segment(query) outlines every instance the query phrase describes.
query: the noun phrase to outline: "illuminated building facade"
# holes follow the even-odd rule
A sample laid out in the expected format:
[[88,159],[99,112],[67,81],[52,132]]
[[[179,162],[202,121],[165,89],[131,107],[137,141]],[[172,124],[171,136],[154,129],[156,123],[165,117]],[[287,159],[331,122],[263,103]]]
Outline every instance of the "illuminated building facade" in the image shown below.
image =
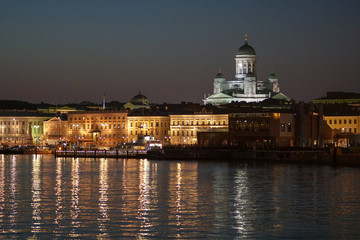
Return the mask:
[[47,114],[40,114],[32,112],[0,112],[0,140],[1,144],[8,145],[41,145],[43,140],[43,122],[51,117]]
[[178,145],[178,144],[187,145],[197,144],[198,141],[197,136],[198,132],[228,132],[228,114],[215,114],[203,112],[203,113],[194,114],[190,115],[170,115],[170,132],[171,144]]
[[332,138],[333,142],[336,146],[343,147],[348,147],[349,141],[350,136],[357,135],[359,135],[359,131],[360,123],[359,125],[360,117],[360,116],[324,116],[324,120],[325,120],[327,124],[332,130]]
[[68,114],[68,137],[71,143],[82,146],[91,145],[105,147],[115,147],[123,143],[127,142],[127,111],[91,111],[87,112],[77,112]]
[[233,102],[260,102],[280,92],[278,80],[275,74],[271,73],[266,81],[259,80],[257,79],[256,70],[257,72],[256,54],[255,49],[248,44],[247,37],[245,37],[245,44],[238,49],[235,58],[235,63],[236,71],[234,80],[227,80],[221,72],[221,69],[214,79],[214,90],[212,95],[206,96],[203,100],[205,104],[219,105],[226,104]]
[[66,118],[60,117],[54,117],[50,119],[43,122],[44,135],[43,140],[44,140],[44,144],[52,145],[56,145],[60,143],[61,142],[67,141],[67,136],[68,130],[67,125],[68,127],[68,122]]
[[128,116],[128,137],[130,142],[136,142],[139,136],[150,136],[164,144],[169,142],[169,137],[168,133],[170,128],[170,116]]
[[329,126],[335,131],[339,133],[359,134],[359,129],[360,125],[359,124],[360,116],[324,116],[324,119]]

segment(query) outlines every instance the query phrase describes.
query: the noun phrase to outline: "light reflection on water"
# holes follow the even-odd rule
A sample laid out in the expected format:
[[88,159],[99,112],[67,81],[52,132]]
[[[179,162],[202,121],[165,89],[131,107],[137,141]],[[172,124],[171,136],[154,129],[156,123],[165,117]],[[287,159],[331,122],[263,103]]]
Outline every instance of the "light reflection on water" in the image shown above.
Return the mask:
[[206,238],[228,239],[239,238],[290,238],[307,239],[312,238],[339,239],[360,238],[360,231],[357,227],[360,223],[360,168],[333,168],[325,166],[311,166],[264,164],[238,164],[223,162],[203,162],[155,161],[131,159],[90,159],[54,158],[49,155],[0,155],[0,238],[95,238],[99,239],[118,238],[160,239],[167,238],[183,239]]

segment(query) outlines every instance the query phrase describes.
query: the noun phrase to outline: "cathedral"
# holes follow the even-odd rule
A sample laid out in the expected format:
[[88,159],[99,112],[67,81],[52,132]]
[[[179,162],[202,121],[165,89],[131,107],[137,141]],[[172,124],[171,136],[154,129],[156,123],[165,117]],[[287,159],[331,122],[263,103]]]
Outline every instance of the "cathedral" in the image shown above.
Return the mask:
[[205,97],[203,100],[205,104],[219,105],[226,104],[233,102],[260,102],[278,94],[280,91],[278,80],[274,73],[270,73],[268,77],[265,81],[259,80],[257,78],[256,72],[257,68],[256,61],[256,53],[253,47],[248,44],[247,37],[245,34],[245,44],[238,49],[235,58],[236,71],[234,80],[227,80],[221,72],[221,68],[214,79],[214,87],[213,94]]

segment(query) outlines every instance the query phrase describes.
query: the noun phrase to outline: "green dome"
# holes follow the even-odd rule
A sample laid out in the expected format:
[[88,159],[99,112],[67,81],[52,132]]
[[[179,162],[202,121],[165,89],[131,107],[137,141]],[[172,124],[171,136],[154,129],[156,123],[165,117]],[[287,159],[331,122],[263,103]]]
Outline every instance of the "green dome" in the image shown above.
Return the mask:
[[220,72],[216,74],[218,75],[215,76],[215,78],[224,78],[224,75]]
[[245,41],[245,44],[238,49],[237,54],[238,55],[256,55],[256,53],[253,47],[249,46],[247,41]]
[[139,94],[138,94],[132,98],[130,102],[134,103],[143,104],[148,104],[149,102],[148,98],[139,92]]

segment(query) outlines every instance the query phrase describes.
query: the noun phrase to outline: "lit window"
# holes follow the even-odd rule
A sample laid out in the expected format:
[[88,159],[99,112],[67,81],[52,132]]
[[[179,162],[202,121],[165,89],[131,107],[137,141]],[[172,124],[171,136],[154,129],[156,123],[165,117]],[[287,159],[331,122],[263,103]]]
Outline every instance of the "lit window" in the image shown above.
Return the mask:
[[285,124],[283,123],[281,123],[281,127],[280,131],[283,132],[285,132]]

